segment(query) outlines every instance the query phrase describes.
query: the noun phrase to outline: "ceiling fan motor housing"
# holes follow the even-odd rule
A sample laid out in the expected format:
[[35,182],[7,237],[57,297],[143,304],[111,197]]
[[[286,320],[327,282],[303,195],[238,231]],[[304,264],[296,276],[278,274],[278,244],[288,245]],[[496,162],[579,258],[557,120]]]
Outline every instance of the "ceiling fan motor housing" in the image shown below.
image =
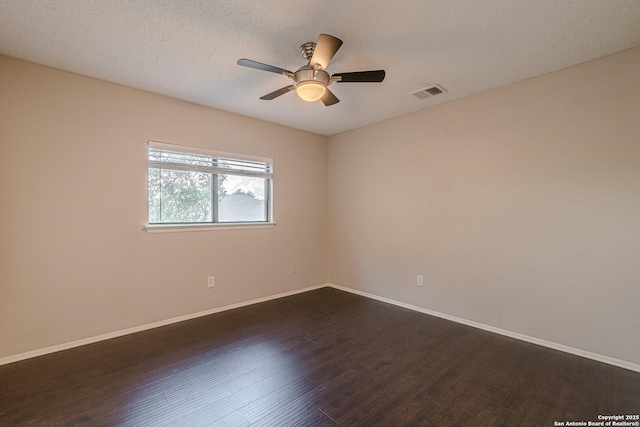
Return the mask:
[[308,102],[313,102],[319,100],[325,95],[330,79],[329,74],[322,70],[316,69],[309,66],[302,67],[293,74],[292,78],[296,92],[300,98]]
[[297,70],[294,74],[293,79],[296,85],[304,82],[313,81],[321,83],[327,86],[329,82],[330,78],[329,74],[323,70],[316,70],[309,66],[304,66]]

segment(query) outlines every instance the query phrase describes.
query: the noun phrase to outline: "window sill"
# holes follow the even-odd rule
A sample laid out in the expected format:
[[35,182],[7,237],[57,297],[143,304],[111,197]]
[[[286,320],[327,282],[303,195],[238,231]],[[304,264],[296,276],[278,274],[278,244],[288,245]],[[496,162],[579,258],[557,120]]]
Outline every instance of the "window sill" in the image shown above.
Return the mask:
[[225,223],[203,224],[161,224],[147,225],[142,229],[148,233],[184,232],[201,231],[221,230],[238,229],[248,229],[271,228],[275,227],[276,223],[273,222],[265,223]]

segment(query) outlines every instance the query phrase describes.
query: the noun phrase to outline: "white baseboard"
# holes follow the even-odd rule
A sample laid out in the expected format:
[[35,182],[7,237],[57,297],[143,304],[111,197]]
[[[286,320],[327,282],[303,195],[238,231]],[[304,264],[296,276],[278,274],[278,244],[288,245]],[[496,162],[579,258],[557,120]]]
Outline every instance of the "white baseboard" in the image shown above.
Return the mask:
[[333,288],[409,309],[415,311],[441,318],[476,328],[535,344],[601,362],[633,371],[640,372],[640,365],[630,362],[587,351],[518,333],[491,326],[424,308],[405,303],[357,290],[330,283],[325,284]]
[[233,309],[268,301],[314,290],[325,287],[330,287],[419,312],[520,340],[612,365],[640,373],[640,365],[630,362],[552,342],[476,322],[417,306],[331,283],[318,285],[251,300],[203,311],[113,332],[87,338],[14,355],[0,358],[0,366],[11,363],[77,347],[155,328]]
[[0,358],[0,366],[11,363],[44,355],[98,342],[159,327],[225,311],[289,296],[321,288],[328,285],[323,284],[300,289],[238,303],[190,314],[126,329],[108,333],[83,339],[52,346],[40,349]]

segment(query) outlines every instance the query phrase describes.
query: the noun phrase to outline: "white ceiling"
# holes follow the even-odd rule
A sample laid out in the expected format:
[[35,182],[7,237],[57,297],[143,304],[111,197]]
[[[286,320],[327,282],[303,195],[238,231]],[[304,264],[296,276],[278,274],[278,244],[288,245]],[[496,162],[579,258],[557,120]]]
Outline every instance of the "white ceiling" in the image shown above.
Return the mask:
[[[345,0],[339,1],[249,0],[0,0],[0,53],[49,66],[328,136],[546,73],[640,45],[640,0]],[[259,97],[291,83],[285,76],[238,66],[236,60],[246,58],[294,71],[306,61],[298,54],[301,43],[316,40],[320,33],[332,34],[345,42],[327,69],[329,73],[382,69],[387,70],[384,83],[335,84],[331,89],[342,102],[327,108],[320,102],[309,104],[297,98],[293,92],[271,101],[261,101]],[[407,95],[411,92],[437,82],[449,92],[422,101]]]

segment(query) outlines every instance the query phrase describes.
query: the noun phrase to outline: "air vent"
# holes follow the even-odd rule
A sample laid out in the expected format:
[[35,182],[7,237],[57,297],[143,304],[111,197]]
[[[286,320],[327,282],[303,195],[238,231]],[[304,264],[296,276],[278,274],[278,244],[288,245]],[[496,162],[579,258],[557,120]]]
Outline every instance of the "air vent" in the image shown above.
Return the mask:
[[410,93],[412,95],[419,99],[423,99],[431,97],[442,93],[447,92],[442,86],[435,84],[437,85],[432,85]]

